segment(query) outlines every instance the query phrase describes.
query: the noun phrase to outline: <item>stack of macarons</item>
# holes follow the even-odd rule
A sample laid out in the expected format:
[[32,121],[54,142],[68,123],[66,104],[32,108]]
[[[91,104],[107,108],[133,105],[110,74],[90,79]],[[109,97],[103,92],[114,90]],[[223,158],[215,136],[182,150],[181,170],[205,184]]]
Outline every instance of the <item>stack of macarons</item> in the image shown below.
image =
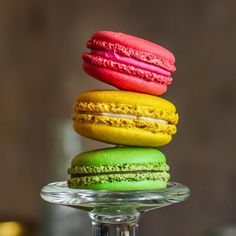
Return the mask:
[[70,177],[68,181],[68,187],[73,188],[104,190],[140,190],[165,188],[170,177],[165,155],[155,148],[168,144],[176,132],[176,126],[178,122],[178,116],[174,104],[158,96],[166,92],[172,81],[171,73],[175,71],[175,58],[171,52],[159,45],[137,37],[117,32],[99,31],[88,40],[87,47],[92,51],[83,54],[83,69],[91,76],[99,80],[114,86],[120,90],[94,90],[81,93],[76,100],[72,117],[75,131],[82,136],[107,143],[116,145],[115,147],[95,150],[81,153],[74,158],[68,171]]

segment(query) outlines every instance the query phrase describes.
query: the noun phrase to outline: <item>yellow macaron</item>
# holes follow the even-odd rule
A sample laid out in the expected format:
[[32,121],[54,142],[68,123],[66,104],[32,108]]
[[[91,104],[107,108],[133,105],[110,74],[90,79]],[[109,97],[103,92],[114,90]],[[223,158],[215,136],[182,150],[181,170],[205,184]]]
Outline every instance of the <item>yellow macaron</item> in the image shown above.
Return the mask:
[[74,123],[74,130],[83,136],[108,143],[131,146],[161,146],[169,143],[176,132],[176,126],[178,122],[178,115],[175,106],[170,102],[162,98],[151,95],[132,92],[115,90],[103,91],[90,91],[82,93],[78,96],[74,108],[74,113],[72,116]]

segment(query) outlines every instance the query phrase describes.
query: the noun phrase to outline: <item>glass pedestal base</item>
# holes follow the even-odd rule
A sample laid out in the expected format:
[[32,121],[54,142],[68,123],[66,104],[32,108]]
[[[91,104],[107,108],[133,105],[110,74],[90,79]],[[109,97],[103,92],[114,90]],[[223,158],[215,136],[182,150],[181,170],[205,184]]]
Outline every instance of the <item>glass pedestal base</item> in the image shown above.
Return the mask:
[[186,200],[190,194],[189,188],[179,183],[169,182],[166,189],[155,190],[121,191],[94,190],[76,189],[69,189],[66,182],[56,182],[54,183],[50,183],[41,190],[41,197],[46,201],[51,203],[63,205],[87,211],[92,221],[93,229],[93,236],[134,236],[138,226],[138,222],[142,214],[146,211],[166,206]]

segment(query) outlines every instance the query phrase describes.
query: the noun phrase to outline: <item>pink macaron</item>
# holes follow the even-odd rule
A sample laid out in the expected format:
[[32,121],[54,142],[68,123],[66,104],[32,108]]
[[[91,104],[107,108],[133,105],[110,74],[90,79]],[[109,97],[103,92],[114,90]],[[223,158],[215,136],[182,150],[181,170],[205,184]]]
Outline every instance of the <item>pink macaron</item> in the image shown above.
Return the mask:
[[120,89],[156,95],[161,95],[167,91],[167,86],[171,84],[172,80],[171,74],[176,70],[174,65],[175,61],[175,57],[170,51],[159,45],[151,42],[144,39],[118,32],[100,31],[92,35],[91,39],[87,43],[87,47],[92,51],[89,53],[83,53],[83,67],[86,72],[93,77],[99,80],[114,86]]

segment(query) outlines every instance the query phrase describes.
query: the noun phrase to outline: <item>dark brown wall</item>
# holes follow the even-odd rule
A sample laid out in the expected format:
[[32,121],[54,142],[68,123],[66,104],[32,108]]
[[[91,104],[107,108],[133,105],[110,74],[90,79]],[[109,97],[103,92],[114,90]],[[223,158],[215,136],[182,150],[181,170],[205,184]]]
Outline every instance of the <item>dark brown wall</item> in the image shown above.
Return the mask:
[[[83,90],[109,87],[90,78],[81,70],[81,53],[85,48],[85,42],[95,30],[107,30],[120,31],[140,36],[161,44],[173,51],[176,57],[177,70],[174,76],[174,81],[165,97],[175,103],[181,119],[178,128],[178,133],[170,144],[162,149],[167,155],[172,171],[172,179],[188,185],[192,191],[192,197],[185,203],[151,212],[145,215],[141,223],[141,235],[158,235],[190,235],[194,236],[205,235],[208,230],[236,224],[235,216],[236,208],[235,202],[236,196],[235,184],[236,174],[235,127],[236,113],[236,84],[235,47],[236,37],[235,22],[236,2],[232,0],[178,1],[107,1],[52,1],[1,1],[0,12],[0,137],[1,177],[0,214],[2,219],[11,217],[29,219],[38,222],[40,215],[42,202],[39,196],[40,188],[52,180],[52,152],[56,137],[55,130],[58,124],[70,116],[72,102],[77,94]],[[101,144],[91,141],[92,145],[97,147]],[[91,142],[84,139],[83,142]]]

